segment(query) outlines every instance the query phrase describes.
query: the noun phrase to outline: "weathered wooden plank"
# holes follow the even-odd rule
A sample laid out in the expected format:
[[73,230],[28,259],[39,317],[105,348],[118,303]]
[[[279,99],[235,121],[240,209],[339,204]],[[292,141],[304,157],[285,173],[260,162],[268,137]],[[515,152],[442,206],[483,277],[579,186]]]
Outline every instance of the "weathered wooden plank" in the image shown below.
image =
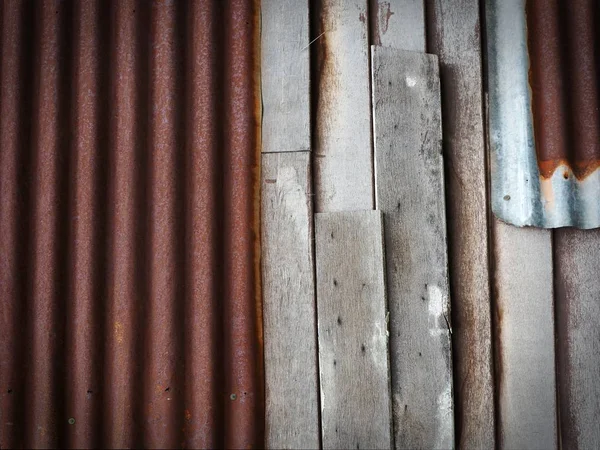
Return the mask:
[[554,313],[551,231],[531,228],[518,228],[494,219],[495,293],[496,387],[498,395],[498,431],[499,447],[509,449],[557,448]]
[[309,59],[309,27],[308,0],[262,0],[261,5],[262,30],[261,35],[261,72],[263,111],[262,130],[262,152],[298,151],[310,149],[310,103],[309,82],[310,78]]
[[378,210],[316,214],[315,219],[316,232],[317,292],[322,420],[322,442],[324,448],[390,448],[392,436],[391,427],[391,406],[389,388],[389,377],[382,227],[382,217]]
[[400,49],[406,50],[426,52],[425,29],[425,9],[423,0],[391,0],[387,1],[379,0],[371,0],[370,4],[371,26],[371,43],[375,45],[388,46]]
[[315,207],[317,212],[345,211],[373,209],[373,201],[371,139],[368,40],[368,20],[367,0],[320,0],[315,9],[315,39],[314,46],[316,53],[316,80],[318,92],[316,106],[314,172],[315,181]]
[[600,333],[600,230],[586,231],[565,228],[555,230],[554,251],[556,272],[555,274],[558,346],[558,375],[562,449],[587,449],[600,448],[600,427],[598,421],[600,413]]
[[262,154],[262,256],[266,415],[266,444],[268,448],[319,448],[319,423],[314,282],[314,262],[312,246],[312,211],[310,189],[310,151]]
[[450,275],[452,302],[455,403],[457,446],[461,448],[493,448],[495,444],[494,397],[491,326],[486,177],[482,105],[481,46],[479,7],[478,0],[446,0],[427,3],[428,51],[439,55],[442,96],[443,137],[446,172],[447,207]]
[[390,314],[390,342],[395,441],[398,448],[450,448],[454,442],[450,313],[445,214],[443,160],[441,152],[441,113],[438,63],[437,56],[382,47],[372,47],[373,101],[375,156],[376,207],[384,213],[387,268],[387,289]]

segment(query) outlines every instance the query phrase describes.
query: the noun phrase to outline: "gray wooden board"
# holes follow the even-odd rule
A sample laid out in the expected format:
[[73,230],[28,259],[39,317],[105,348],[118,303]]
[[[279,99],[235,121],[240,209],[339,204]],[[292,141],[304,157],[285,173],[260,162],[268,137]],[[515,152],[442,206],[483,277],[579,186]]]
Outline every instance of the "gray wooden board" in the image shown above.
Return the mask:
[[266,444],[268,448],[319,448],[319,421],[315,300],[312,213],[310,189],[310,152],[286,152],[262,154],[262,249],[263,305],[266,406]]
[[371,22],[371,42],[376,45],[388,46],[400,49],[407,50],[425,52],[425,15],[424,0],[391,0],[387,1],[379,0],[371,0],[370,4]]
[[578,230],[565,228],[554,231],[554,238],[555,273],[558,345],[558,371],[560,402],[561,437],[563,449],[595,449],[600,448],[600,305],[600,230]]
[[309,82],[310,77],[309,62],[309,25],[308,0],[262,0],[261,5],[261,72],[263,109],[262,132],[262,152],[298,151],[310,149],[310,105]]
[[388,352],[382,228],[382,219],[380,211],[358,211],[315,214],[315,221],[320,378],[321,382],[322,440],[323,448],[390,448],[392,442]]
[[388,300],[390,311],[390,340],[395,440],[396,448],[450,448],[454,443],[450,314],[444,195],[443,159],[441,152],[441,112],[437,56],[382,47],[372,47],[374,139],[375,149],[376,207],[384,213]]
[[364,210],[373,208],[372,164],[368,44],[368,15],[367,0],[320,0],[319,9],[313,12],[316,19],[314,36],[316,40],[311,46],[317,53],[316,67],[318,88],[316,111],[314,152],[315,206],[317,212]]
[[443,132],[446,178],[449,257],[452,301],[455,404],[456,412],[456,443],[459,448],[495,448],[494,400],[488,238],[488,217],[482,96],[480,16],[478,0],[444,0],[426,3],[428,51],[439,55],[442,96]]
[[496,384],[499,405],[498,416],[499,448],[512,449],[553,449],[557,447],[555,353],[555,341],[551,231],[531,228],[518,228],[494,219],[495,298]]

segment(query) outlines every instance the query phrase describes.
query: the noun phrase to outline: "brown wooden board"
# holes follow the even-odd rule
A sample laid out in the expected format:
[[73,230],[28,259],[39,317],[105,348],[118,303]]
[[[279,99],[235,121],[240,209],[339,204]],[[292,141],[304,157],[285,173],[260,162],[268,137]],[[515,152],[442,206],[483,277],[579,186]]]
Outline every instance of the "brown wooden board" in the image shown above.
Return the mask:
[[425,52],[426,48],[425,43],[425,6],[423,0],[371,0],[370,5],[371,25],[370,29],[371,33],[371,43],[375,45],[388,46],[395,48],[406,50]]
[[310,101],[309,84],[310,78],[309,19],[308,0],[261,0],[261,74],[263,113],[262,124],[262,152],[302,151],[310,149]]
[[382,222],[380,211],[356,211],[316,214],[315,219],[319,353],[321,392],[322,443],[324,448],[390,448],[392,443],[387,327]]
[[316,329],[312,214],[310,190],[310,152],[263,153],[262,158],[262,260],[266,414],[266,444],[268,448],[315,448],[319,446],[319,426]]
[[376,207],[384,213],[387,268],[387,288],[390,313],[390,341],[395,438],[396,448],[448,448],[453,446],[454,438],[450,312],[445,215],[443,161],[441,153],[441,114],[438,63],[437,56],[383,47],[372,47],[373,116],[375,153]]
[[439,56],[442,93],[442,109],[447,201],[450,276],[452,303],[455,401],[456,413],[456,443],[459,448],[493,448],[495,444],[494,397],[488,239],[488,215],[486,185],[486,164],[482,107],[481,30],[478,0],[445,0],[427,3],[427,33],[428,51]]
[[600,230],[587,231],[571,229],[555,230],[554,248],[555,268],[557,338],[559,398],[562,448],[569,449],[583,449],[600,448],[600,428],[598,420],[600,413]]
[[557,448],[555,353],[552,253],[551,231],[531,228],[518,228],[494,219],[495,301],[495,315],[494,328],[496,359],[496,387],[498,398],[498,429],[499,447],[509,449]]
[[316,52],[316,97],[314,154],[315,206],[317,212],[365,210],[373,208],[372,162],[370,108],[368,28],[368,0],[319,0],[313,12],[315,17],[314,40],[310,50]]

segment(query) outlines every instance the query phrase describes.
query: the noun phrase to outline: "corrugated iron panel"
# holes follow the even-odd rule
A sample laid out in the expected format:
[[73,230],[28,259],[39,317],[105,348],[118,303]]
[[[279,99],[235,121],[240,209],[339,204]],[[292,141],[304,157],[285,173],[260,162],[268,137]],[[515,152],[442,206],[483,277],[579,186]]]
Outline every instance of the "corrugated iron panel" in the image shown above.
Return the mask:
[[0,447],[254,447],[263,445],[263,394],[258,231],[258,171],[260,106],[258,84],[258,0],[202,0],[189,2],[129,0],[57,1],[5,1],[1,3],[0,130],[0,332]]
[[600,122],[598,78],[599,72],[598,42],[600,6],[595,0],[552,1],[538,0],[487,0],[487,17],[490,139],[491,146],[492,208],[500,219],[519,226],[530,225],[550,228],[566,226],[593,228],[600,226]]

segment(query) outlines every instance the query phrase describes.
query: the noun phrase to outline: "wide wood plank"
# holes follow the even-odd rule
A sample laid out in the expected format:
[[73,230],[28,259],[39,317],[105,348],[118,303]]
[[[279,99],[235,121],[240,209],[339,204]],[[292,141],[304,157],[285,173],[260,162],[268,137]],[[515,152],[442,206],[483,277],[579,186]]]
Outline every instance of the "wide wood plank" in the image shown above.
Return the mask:
[[324,448],[390,448],[392,440],[389,382],[388,345],[384,275],[384,262],[381,213],[376,210],[319,214],[315,215],[316,237],[317,291],[322,420],[322,442]]
[[268,448],[319,448],[319,424],[314,279],[314,262],[312,246],[312,211],[310,189],[310,152],[305,152],[262,154],[262,256],[264,341],[266,401],[266,444]]
[[425,15],[424,0],[371,0],[370,4],[371,26],[371,43],[375,45],[388,46],[400,49],[407,50],[425,52],[426,48],[425,35]]
[[310,46],[316,53],[316,72],[317,92],[315,131],[315,175],[315,206],[317,212],[345,211],[373,209],[369,73],[368,44],[368,17],[367,0],[321,0],[315,4],[314,43]]
[[562,447],[566,449],[587,449],[600,448],[600,428],[598,421],[600,414],[600,323],[600,230],[585,231],[565,228],[555,231],[555,273],[558,346],[558,375]]
[[310,78],[309,59],[309,25],[308,0],[262,0],[261,5],[261,72],[263,111],[262,130],[262,152],[298,151],[310,149],[310,103],[309,82]]
[[446,177],[449,257],[452,301],[455,403],[457,428],[456,444],[461,448],[493,448],[495,444],[494,400],[488,238],[488,213],[486,187],[486,163],[483,124],[481,60],[481,29],[478,0],[446,0],[427,3],[427,51],[439,55],[442,96],[443,133]]
[[454,442],[450,313],[445,214],[443,160],[441,153],[441,114],[438,64],[436,56],[381,47],[372,47],[372,54],[376,197],[376,207],[384,213],[388,300],[390,311],[390,339],[395,440],[397,448],[450,448]]
[[557,447],[554,310],[551,231],[531,228],[518,228],[494,219],[495,294],[496,386],[498,397],[498,417],[499,447],[507,449],[551,449]]

